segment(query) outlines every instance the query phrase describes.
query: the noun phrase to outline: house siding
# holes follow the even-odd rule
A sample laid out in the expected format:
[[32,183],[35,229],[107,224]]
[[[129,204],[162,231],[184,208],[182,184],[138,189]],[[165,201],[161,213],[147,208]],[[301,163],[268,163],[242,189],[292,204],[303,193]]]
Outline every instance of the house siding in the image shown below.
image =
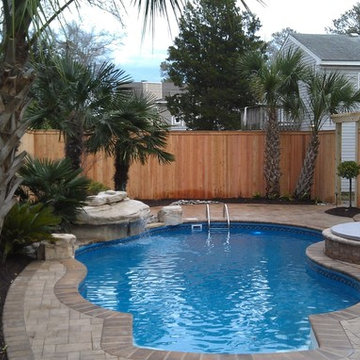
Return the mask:
[[172,82],[167,82],[159,83],[143,81],[141,82],[133,82],[125,86],[132,89],[135,94],[139,96],[145,95],[149,96],[154,99],[157,109],[161,117],[164,122],[171,126],[171,130],[186,130],[186,126],[183,120],[177,119],[173,116],[172,116],[167,107],[166,96],[171,96],[182,93],[187,90],[174,85]]
[[[286,52],[289,48],[300,49],[303,51],[303,60],[304,64],[319,71],[330,71],[337,72],[346,76],[357,89],[359,89],[360,67],[352,66],[331,66],[327,65],[325,66],[321,64],[321,59],[311,52],[306,49],[302,44],[299,44],[297,40],[289,36],[285,41],[281,49],[281,52]],[[355,123],[344,123],[342,127],[342,161],[348,161],[355,160]],[[332,130],[336,127],[329,117],[323,122],[322,130]],[[310,118],[306,115],[301,124],[301,130],[305,131],[310,129]],[[305,103],[308,102],[308,97],[305,91],[305,87],[300,85],[300,93]],[[348,191],[349,184],[347,179],[342,179],[342,191]],[[360,107],[354,109],[353,111],[360,110]]]

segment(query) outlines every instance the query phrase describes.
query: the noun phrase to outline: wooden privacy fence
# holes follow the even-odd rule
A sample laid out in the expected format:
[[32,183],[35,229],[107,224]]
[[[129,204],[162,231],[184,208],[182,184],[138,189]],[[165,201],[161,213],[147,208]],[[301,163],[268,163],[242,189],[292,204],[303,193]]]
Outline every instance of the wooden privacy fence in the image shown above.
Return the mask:
[[[131,166],[128,187],[129,197],[143,199],[200,199],[223,198],[252,197],[257,194],[265,195],[265,187],[263,175],[264,149],[264,131],[223,131],[219,132],[199,131],[173,132],[169,133],[167,150],[175,155],[175,162],[167,165],[160,165],[156,159],[152,158],[144,165],[136,163]],[[292,194],[302,165],[307,144],[310,138],[310,132],[282,132],[281,137],[281,195]],[[328,202],[334,202],[335,160],[335,136],[334,131],[325,131],[320,133],[320,148],[316,168],[312,196]],[[63,142],[56,131],[37,131],[28,133],[23,137],[22,148],[28,151],[33,157],[58,159],[63,157]],[[89,155],[84,158],[83,165],[85,175],[112,187],[112,178],[114,173],[113,160],[101,153],[96,155]]]

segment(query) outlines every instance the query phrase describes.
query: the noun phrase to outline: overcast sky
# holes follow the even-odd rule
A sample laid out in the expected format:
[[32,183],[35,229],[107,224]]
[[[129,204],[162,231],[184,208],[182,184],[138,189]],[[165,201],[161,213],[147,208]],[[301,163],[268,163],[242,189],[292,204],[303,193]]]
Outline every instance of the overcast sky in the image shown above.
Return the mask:
[[[148,35],[143,42],[141,41],[142,27],[142,21],[138,18],[136,9],[130,8],[124,16],[125,30],[109,15],[104,14],[100,15],[97,9],[85,10],[83,19],[89,24],[94,23],[98,29],[104,29],[123,37],[123,45],[116,49],[114,61],[129,73],[135,81],[145,80],[155,82],[160,81],[159,64],[167,57],[167,49],[171,44],[178,31],[175,22],[171,27],[171,36],[166,20],[160,18],[156,23],[155,36]],[[246,0],[253,12],[259,17],[262,27],[259,34],[264,40],[269,41],[272,33],[279,31],[288,26],[301,33],[325,33],[325,27],[332,26],[332,20],[337,18],[346,11],[352,8],[358,1],[348,0],[265,0],[266,4],[264,7],[254,0]]]

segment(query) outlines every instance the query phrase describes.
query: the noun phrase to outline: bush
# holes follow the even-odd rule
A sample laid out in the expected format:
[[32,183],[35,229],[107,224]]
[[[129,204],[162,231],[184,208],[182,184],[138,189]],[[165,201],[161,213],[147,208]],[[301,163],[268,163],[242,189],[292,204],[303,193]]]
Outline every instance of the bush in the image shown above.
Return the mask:
[[351,209],[352,205],[352,179],[357,177],[359,175],[360,169],[360,165],[359,165],[354,161],[345,161],[341,163],[340,163],[338,167],[338,175],[349,180],[349,185],[350,183],[349,190],[349,206]]
[[28,202],[22,204],[16,203],[5,217],[1,237],[0,248],[4,261],[9,254],[16,253],[24,247],[36,242],[43,240],[49,240],[52,238],[51,234],[61,222],[61,218],[54,215],[51,208],[40,203],[33,205]]
[[88,196],[93,195],[97,195],[99,192],[109,190],[109,187],[101,183],[96,181],[90,180],[90,182],[87,189],[87,194]]
[[343,178],[349,179],[355,178],[359,175],[360,169],[360,165],[359,165],[354,161],[345,161],[341,163],[340,163],[338,167],[338,175]]
[[28,197],[35,203],[39,202],[52,207],[55,215],[61,217],[62,221],[62,228],[66,227],[74,218],[80,209],[84,206],[87,195],[87,191],[90,180],[83,176],[80,177],[81,169],[74,170],[71,165],[71,162],[67,159],[58,160],[54,161],[46,159],[39,160],[28,157],[25,162],[24,166],[20,169],[19,174],[23,179],[22,187],[27,189]]

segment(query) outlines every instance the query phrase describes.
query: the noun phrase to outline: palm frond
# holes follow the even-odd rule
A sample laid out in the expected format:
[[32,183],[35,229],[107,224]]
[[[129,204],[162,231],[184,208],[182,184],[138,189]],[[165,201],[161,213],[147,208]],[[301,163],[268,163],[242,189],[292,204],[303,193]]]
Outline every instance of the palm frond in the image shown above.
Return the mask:
[[74,170],[71,165],[70,161],[66,159],[54,161],[47,159],[33,159],[28,157],[25,162],[24,166],[20,169],[19,174],[23,179],[22,185],[29,189],[36,201],[52,207],[56,215],[60,216],[65,223],[70,223],[80,209],[85,205],[85,201],[87,194],[87,187],[90,181],[81,175],[81,169]]
[[54,232],[61,221],[60,217],[54,215],[52,208],[40,203],[35,205],[34,205],[27,202],[22,204],[16,203],[12,208],[5,218],[1,236],[0,248],[4,259],[11,253],[15,253],[24,247],[38,241],[47,240],[52,239],[51,232]]
[[307,104],[311,118],[312,127],[313,131],[318,131],[322,126],[324,122],[329,115],[334,113],[351,111],[357,108],[360,102],[360,91],[356,91],[354,87],[345,76],[336,72],[314,72],[310,73],[305,83],[308,96]]

